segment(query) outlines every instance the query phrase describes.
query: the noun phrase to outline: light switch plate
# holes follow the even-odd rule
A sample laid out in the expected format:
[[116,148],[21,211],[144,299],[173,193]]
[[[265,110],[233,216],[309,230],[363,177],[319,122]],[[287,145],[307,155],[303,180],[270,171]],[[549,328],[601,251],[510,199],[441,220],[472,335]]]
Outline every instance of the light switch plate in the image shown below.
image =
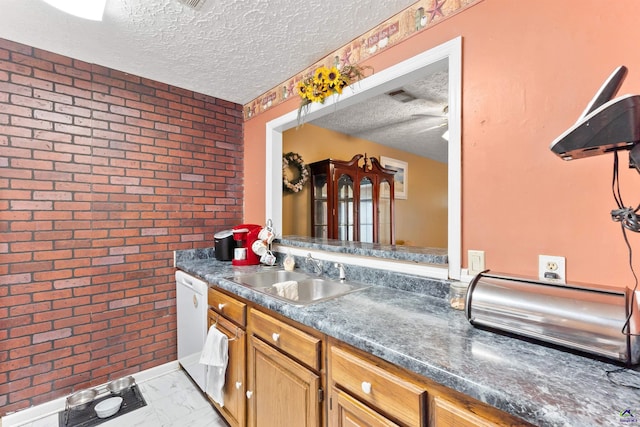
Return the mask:
[[478,250],[468,250],[468,274],[474,276],[481,272],[485,270],[485,252]]

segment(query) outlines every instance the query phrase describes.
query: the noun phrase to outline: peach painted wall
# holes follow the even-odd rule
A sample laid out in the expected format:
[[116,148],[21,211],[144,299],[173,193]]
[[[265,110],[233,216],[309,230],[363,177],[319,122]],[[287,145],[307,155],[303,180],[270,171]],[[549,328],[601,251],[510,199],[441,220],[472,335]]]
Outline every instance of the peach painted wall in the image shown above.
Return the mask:
[[[567,278],[571,282],[633,286],[633,278],[628,267],[628,253],[618,224],[611,221],[610,212],[615,205],[611,192],[612,156],[608,155],[565,163],[548,150],[549,143],[574,122],[603,81],[617,65],[624,64],[629,68],[629,74],[619,93],[640,93],[640,55],[637,50],[640,28],[637,24],[637,4],[636,0],[562,2],[547,0],[528,2],[505,0],[486,0],[373,57],[366,63],[378,71],[458,36],[463,37],[462,222],[463,267],[468,249],[485,250],[488,269],[515,274],[536,276],[538,254],[567,256]],[[296,100],[291,100],[245,122],[245,221],[261,223],[264,219],[265,122],[297,108]],[[640,175],[626,168],[627,156],[623,153],[621,175],[623,196],[627,205],[640,203]],[[638,251],[638,234],[629,234],[631,245]]]
[[[309,124],[299,127],[283,132],[283,153],[292,151],[300,154],[306,163],[310,163],[328,158],[343,160],[349,160],[356,154],[365,154],[379,159],[383,156],[408,162],[408,199],[395,199],[395,235],[397,241],[403,240],[406,245],[443,248],[447,248],[447,165],[400,150],[394,149],[362,139],[356,138]],[[300,193],[284,193],[283,198],[283,218],[282,235],[311,235],[310,207],[311,205],[310,184],[307,184]]]

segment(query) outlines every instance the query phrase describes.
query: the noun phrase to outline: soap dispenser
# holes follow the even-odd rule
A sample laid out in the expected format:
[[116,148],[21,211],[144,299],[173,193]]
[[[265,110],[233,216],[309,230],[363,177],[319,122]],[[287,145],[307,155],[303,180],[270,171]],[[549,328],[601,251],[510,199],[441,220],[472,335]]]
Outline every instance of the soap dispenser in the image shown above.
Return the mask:
[[295,262],[294,258],[291,254],[289,250],[283,262],[283,264],[285,271],[293,271],[295,267]]

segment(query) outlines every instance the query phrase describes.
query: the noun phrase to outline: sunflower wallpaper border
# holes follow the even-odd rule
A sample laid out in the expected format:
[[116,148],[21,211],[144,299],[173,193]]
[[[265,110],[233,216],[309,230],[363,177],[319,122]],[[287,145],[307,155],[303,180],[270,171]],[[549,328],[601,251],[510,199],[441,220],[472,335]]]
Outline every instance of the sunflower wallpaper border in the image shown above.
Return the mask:
[[345,66],[354,65],[404,40],[418,32],[422,31],[483,0],[420,0],[415,3],[393,17],[312,65],[300,73],[243,106],[245,120],[249,120],[267,110],[287,100],[292,96],[297,97],[296,87],[298,83],[312,75],[315,69],[322,66],[330,67],[335,66],[341,68]]

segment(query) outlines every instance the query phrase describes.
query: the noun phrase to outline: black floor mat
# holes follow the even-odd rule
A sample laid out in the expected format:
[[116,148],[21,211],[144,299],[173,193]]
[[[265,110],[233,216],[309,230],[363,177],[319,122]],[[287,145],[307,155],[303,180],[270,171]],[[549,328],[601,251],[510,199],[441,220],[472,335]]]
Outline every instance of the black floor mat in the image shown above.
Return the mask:
[[[134,384],[132,387],[124,390],[118,394],[110,394],[99,398],[88,404],[82,408],[72,408],[59,412],[59,427],[89,427],[96,426],[102,423],[142,407],[146,406],[146,402],[137,385]],[[119,396],[123,398],[122,404],[118,412],[112,416],[107,418],[99,418],[94,409],[97,404],[104,400],[115,396]]]

